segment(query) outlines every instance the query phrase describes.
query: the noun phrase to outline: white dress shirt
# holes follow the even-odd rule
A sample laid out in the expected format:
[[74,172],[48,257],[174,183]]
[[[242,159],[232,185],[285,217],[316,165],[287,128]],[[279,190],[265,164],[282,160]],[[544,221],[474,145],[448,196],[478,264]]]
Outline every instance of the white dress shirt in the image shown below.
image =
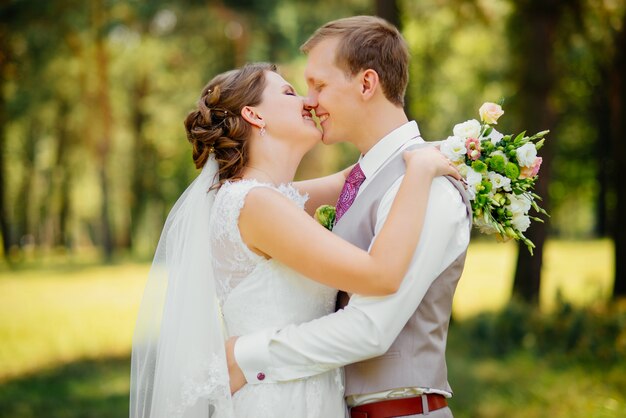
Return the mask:
[[[310,322],[278,329],[267,329],[239,337],[235,345],[235,357],[249,384],[258,384],[292,380],[306,377],[384,354],[414,313],[434,279],[466,249],[469,242],[469,228],[466,208],[454,186],[442,176],[433,180],[428,202],[426,216],[419,243],[407,273],[398,291],[394,294],[380,297],[353,295],[345,308],[334,313]],[[412,144],[423,142],[416,123],[411,121],[398,128],[383,138],[359,161],[366,178],[358,191],[363,191],[381,168],[394,156]],[[402,175],[385,194],[378,208],[374,241],[384,224],[403,177]],[[426,388],[406,388],[410,391],[416,390],[427,392]],[[363,403],[358,398],[349,403]]]

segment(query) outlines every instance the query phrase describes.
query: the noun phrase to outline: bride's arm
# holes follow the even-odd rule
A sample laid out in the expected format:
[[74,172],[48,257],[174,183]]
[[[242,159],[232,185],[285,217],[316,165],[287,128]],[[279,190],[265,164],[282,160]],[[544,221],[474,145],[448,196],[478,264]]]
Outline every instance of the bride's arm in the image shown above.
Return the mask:
[[293,183],[300,193],[304,194],[308,194],[309,198],[305,205],[305,211],[312,216],[317,208],[322,205],[335,205],[337,201],[347,176],[354,165],[352,165],[341,171],[327,176],[296,182]]
[[452,175],[459,178],[458,172],[449,165],[447,160],[439,151],[430,149],[406,152],[407,170],[388,217],[369,253],[349,243],[322,227],[309,216],[276,191],[264,188],[253,189],[249,192],[239,218],[239,226],[243,240],[253,251],[278,260],[304,275],[323,284],[350,292],[366,295],[383,295],[395,292],[400,286],[418,242],[424,220],[432,179],[439,175]]

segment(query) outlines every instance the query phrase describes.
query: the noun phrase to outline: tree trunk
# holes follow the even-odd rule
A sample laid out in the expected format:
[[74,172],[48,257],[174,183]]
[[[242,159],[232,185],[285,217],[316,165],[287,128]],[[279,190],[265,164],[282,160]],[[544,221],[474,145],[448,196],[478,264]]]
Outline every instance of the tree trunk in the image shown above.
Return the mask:
[[[5,132],[6,120],[6,112],[4,102],[4,98],[0,96],[0,233],[2,237],[2,241],[3,257],[7,260],[9,260],[9,253],[11,245],[11,233],[9,227],[8,211],[6,201],[6,189],[7,181],[4,155],[5,151],[6,136]],[[1,82],[0,86],[3,85]]]
[[104,257],[107,262],[112,260],[114,245],[113,230],[110,217],[110,194],[108,168],[108,161],[112,131],[112,114],[109,93],[108,60],[105,42],[106,11],[102,0],[95,0],[93,14],[94,21],[97,88],[97,100],[98,118],[100,122],[100,130],[96,147],[99,178],[102,197],[101,206],[101,224],[102,242]]
[[133,159],[133,168],[131,184],[130,209],[131,218],[130,223],[130,232],[128,241],[129,247],[132,247],[134,238],[138,232],[141,221],[145,213],[149,196],[155,189],[154,185],[155,181],[154,177],[146,174],[155,171],[153,163],[155,159],[153,156],[154,152],[144,134],[144,126],[147,121],[148,116],[144,109],[144,98],[147,96],[149,88],[148,78],[146,74],[139,74],[132,93],[132,99],[131,103],[132,111],[132,126],[134,142]]
[[25,156],[20,163],[24,173],[17,193],[17,197],[14,205],[15,211],[15,218],[16,240],[21,248],[25,244],[34,243],[42,238],[36,233],[37,229],[38,220],[31,217],[34,211],[32,209],[35,203],[33,200],[33,181],[36,174],[35,157],[39,142],[40,134],[34,127],[40,125],[38,120],[31,120],[31,125],[29,128],[23,151]]
[[[550,101],[553,87],[556,83],[556,73],[554,51],[559,19],[567,2],[554,0],[550,1],[540,0],[528,0],[518,3],[510,24],[510,37],[515,55],[513,64],[515,81],[518,87],[518,94],[514,101],[519,123],[518,128],[532,133],[547,129],[553,130],[556,122],[556,112]],[[530,255],[524,244],[518,244],[518,256],[513,287],[514,295],[529,303],[538,304],[539,298],[544,245],[547,233],[547,224],[535,222],[525,234],[536,245],[534,256]],[[555,137],[550,135],[541,151],[543,162],[539,179],[536,185],[536,192],[544,198],[542,205],[545,209],[549,210],[548,188]]]
[[394,25],[399,29],[401,28],[401,24],[400,13],[398,4],[398,0],[375,0],[375,11],[376,15],[386,20]]
[[[70,110],[69,102],[62,98],[59,101],[59,108],[57,120],[57,155],[54,170],[56,174],[54,177],[55,183],[53,188],[51,188],[52,195],[50,200],[55,200],[55,204],[50,203],[47,207],[51,208],[56,207],[57,209],[53,215],[57,217],[56,224],[58,228],[54,237],[54,245],[69,248],[70,244],[69,235],[67,229],[68,220],[70,215],[71,201],[70,197],[71,185],[71,164],[70,159],[72,144],[72,133],[68,130],[69,123],[68,118]],[[56,194],[57,199],[54,198]]]
[[[609,89],[606,82],[601,82],[599,88],[594,91],[594,102],[592,105],[592,111],[595,122],[597,133],[597,146],[595,147],[596,159],[598,166],[597,180],[598,184],[598,194],[596,199],[595,214],[594,235],[598,237],[607,237],[612,220],[612,218],[607,201],[610,191],[611,179],[610,175],[612,162],[611,157],[611,134],[610,105],[608,99],[609,93]],[[600,79],[607,80],[606,74],[604,74]]]
[[[375,0],[375,14],[391,23],[398,28],[398,30],[402,31],[402,24],[398,0]],[[412,89],[408,87],[405,96],[405,100],[404,109],[409,118],[413,119],[409,105],[412,101]]]
[[626,72],[626,26],[626,14],[624,14],[620,31],[615,36],[614,50],[616,51],[609,77],[610,81],[611,131],[613,162],[612,166],[613,172],[611,176],[613,180],[617,201],[613,226],[613,235],[615,247],[615,270],[613,298],[626,297],[626,223],[622,222],[619,215],[626,214],[626,183],[622,177],[623,159],[626,154],[626,144],[622,135],[626,130],[626,83],[624,79]]
[[[0,234],[2,238],[2,252],[3,256],[6,260],[10,260],[9,253],[11,246],[11,237],[10,224],[6,198],[8,177],[6,175],[5,159],[6,139],[6,126],[8,119],[4,93],[0,95]],[[0,91],[4,91],[4,88],[7,76],[7,63],[11,53],[8,49],[8,32],[4,27],[0,27],[0,54],[3,58],[0,61]]]

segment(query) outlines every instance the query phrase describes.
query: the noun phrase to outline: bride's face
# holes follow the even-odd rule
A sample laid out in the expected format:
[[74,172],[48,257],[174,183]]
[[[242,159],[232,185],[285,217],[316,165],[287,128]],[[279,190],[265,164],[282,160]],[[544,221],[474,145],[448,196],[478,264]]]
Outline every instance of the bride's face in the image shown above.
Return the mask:
[[265,123],[266,132],[274,138],[283,139],[296,146],[304,146],[308,152],[316,143],[321,141],[321,133],[312,118],[311,112],[305,108],[304,99],[296,93],[293,87],[278,74],[274,72],[266,72],[266,85],[260,105],[256,106]]

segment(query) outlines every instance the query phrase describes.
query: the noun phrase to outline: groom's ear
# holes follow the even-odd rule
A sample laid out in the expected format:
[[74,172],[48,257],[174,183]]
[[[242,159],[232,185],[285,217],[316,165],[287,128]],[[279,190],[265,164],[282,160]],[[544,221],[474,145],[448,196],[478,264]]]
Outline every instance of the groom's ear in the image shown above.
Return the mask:
[[257,112],[257,110],[252,107],[248,106],[244,106],[241,111],[242,118],[252,125],[257,126],[255,127],[261,128],[265,126],[265,123],[262,116]]
[[361,94],[364,100],[368,100],[372,97],[379,87],[379,77],[376,71],[372,69],[367,69],[360,74]]

